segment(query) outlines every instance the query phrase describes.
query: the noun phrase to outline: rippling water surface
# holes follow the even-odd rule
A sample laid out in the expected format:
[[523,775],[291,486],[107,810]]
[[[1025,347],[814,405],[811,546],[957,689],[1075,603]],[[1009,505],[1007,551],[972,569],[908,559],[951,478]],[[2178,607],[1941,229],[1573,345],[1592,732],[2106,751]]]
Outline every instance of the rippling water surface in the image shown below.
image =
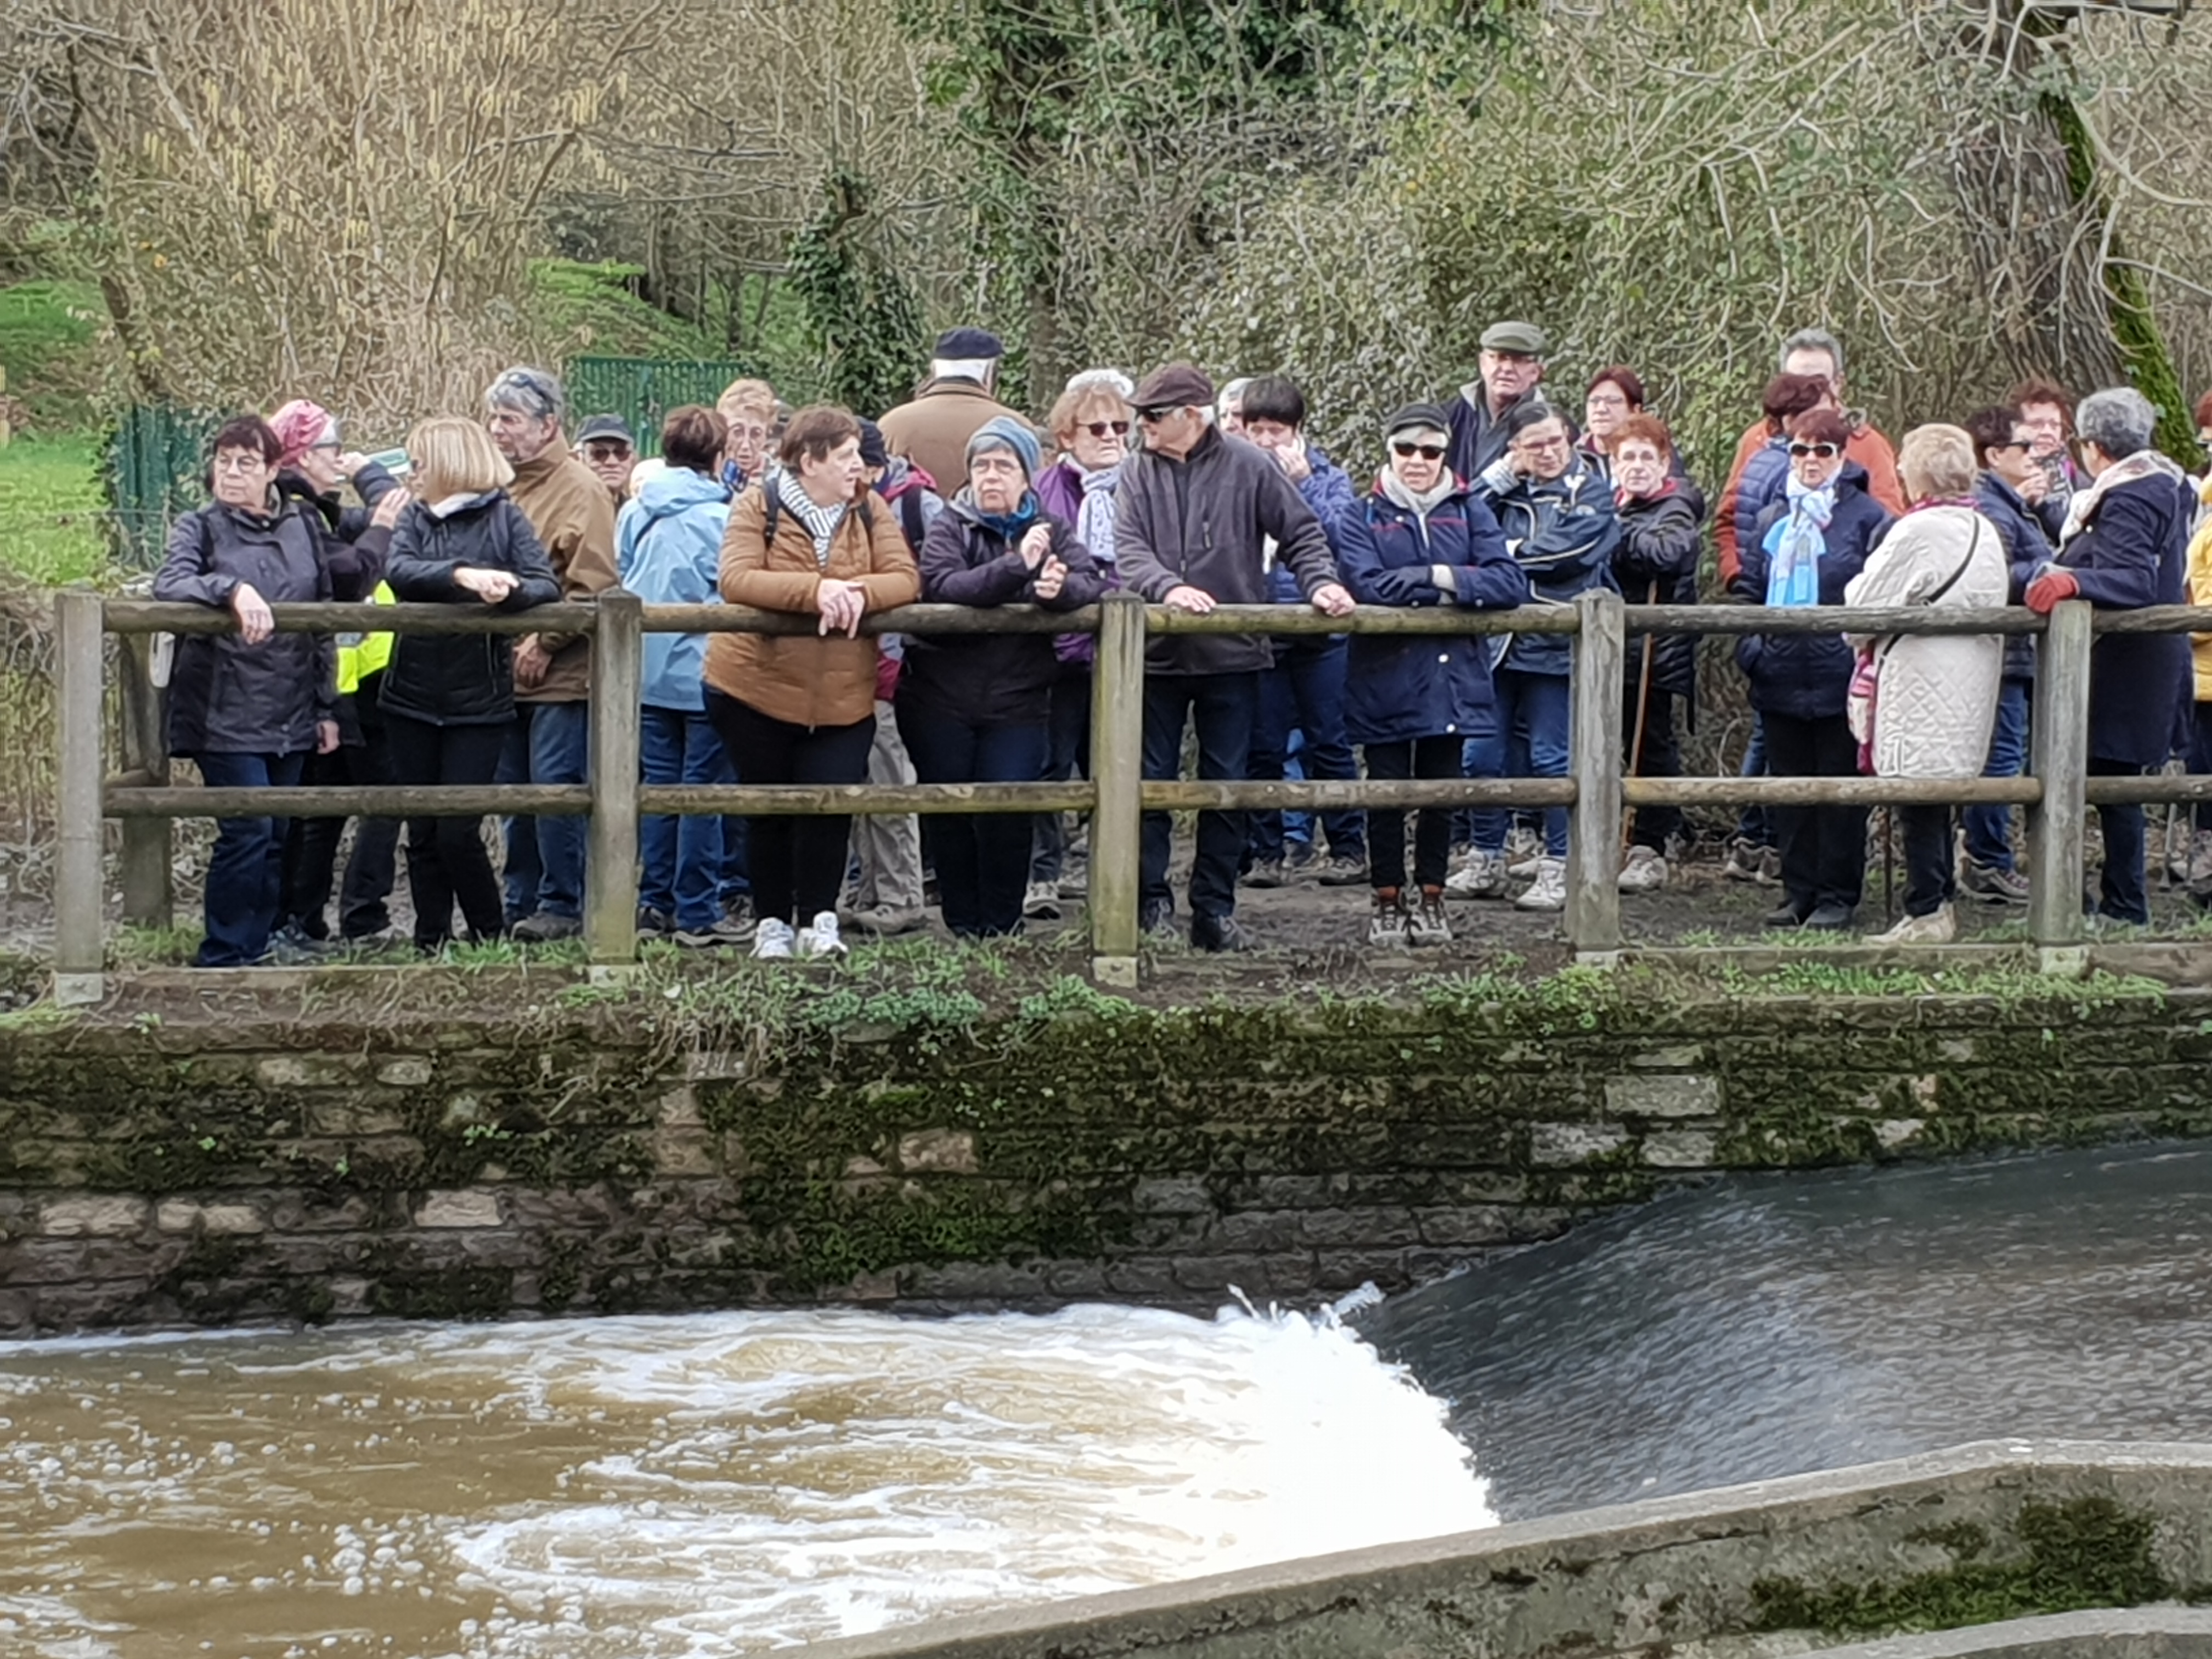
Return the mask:
[[1857,1463],[1999,1436],[2212,1441],[2212,1152],[2152,1146],[1807,1176],[1732,1179],[1700,1187],[1384,1304],[1360,1319],[1363,1331],[1448,1402],[1503,1516],[1510,1519]]
[[1326,1322],[1081,1308],[1048,1317],[908,1322],[863,1314],[773,1314],[30,1344],[0,1346],[0,1652],[82,1659],[354,1653],[614,1659],[731,1653],[874,1629],[940,1613],[1158,1583],[1279,1559],[1489,1524],[1484,1487],[1432,1401],[1352,1335]]

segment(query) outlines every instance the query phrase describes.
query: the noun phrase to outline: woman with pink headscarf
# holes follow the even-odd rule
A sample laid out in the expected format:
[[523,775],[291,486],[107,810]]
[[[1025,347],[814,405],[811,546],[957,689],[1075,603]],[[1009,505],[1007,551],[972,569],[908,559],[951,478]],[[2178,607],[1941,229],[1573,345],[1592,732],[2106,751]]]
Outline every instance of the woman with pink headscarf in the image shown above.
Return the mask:
[[[386,469],[343,447],[337,417],[313,401],[296,398],[281,407],[269,422],[282,446],[275,489],[316,532],[318,552],[336,600],[361,601],[378,595],[393,527],[411,495]],[[387,785],[393,781],[376,694],[386,652],[364,648],[374,637],[353,635],[340,637],[339,748],[307,758],[303,783]],[[331,939],[327,912],[345,820],[333,817],[291,819],[284,849],[279,936],[295,949],[311,950]],[[339,937],[356,945],[399,939],[386,904],[394,882],[400,821],[388,818],[359,819],[340,894]],[[344,506],[339,486],[349,481],[362,505]]]

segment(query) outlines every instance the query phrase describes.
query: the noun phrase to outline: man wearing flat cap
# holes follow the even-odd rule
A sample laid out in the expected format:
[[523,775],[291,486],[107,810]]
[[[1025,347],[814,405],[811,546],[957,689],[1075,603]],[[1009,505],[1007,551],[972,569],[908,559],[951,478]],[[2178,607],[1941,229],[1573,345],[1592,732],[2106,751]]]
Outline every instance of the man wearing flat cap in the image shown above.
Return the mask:
[[939,494],[950,500],[967,481],[967,441],[981,428],[997,417],[1021,418],[992,395],[1004,346],[997,337],[981,328],[964,327],[947,331],[937,341],[929,376],[912,400],[883,414],[878,423],[890,455],[905,457],[926,474]]
[[637,465],[635,439],[629,427],[618,415],[603,414],[588,417],[577,432],[573,453],[606,486],[617,514],[629,499],[629,486]]
[[1508,444],[1507,419],[1516,408],[1541,399],[1541,384],[1548,342],[1543,331],[1534,325],[1518,320],[1491,324],[1480,336],[1480,378],[1463,386],[1450,404],[1450,467],[1462,479],[1473,480],[1506,453]]
[[[1219,605],[1268,603],[1273,565],[1287,566],[1311,605],[1330,616],[1348,615],[1355,603],[1339,580],[1325,530],[1275,459],[1244,440],[1223,436],[1212,422],[1215,388],[1205,374],[1188,363],[1172,363],[1147,376],[1131,399],[1143,432],[1144,447],[1123,463],[1115,495],[1117,562],[1123,583],[1152,604],[1202,616]],[[1177,777],[1186,721],[1195,726],[1201,780],[1243,780],[1259,710],[1261,676],[1273,663],[1270,641],[1260,635],[1162,635],[1148,644],[1145,693],[1144,775],[1159,781]],[[1250,943],[1235,918],[1237,870],[1247,830],[1242,811],[1201,811],[1189,887],[1192,944],[1203,951],[1237,950]],[[1172,918],[1174,903],[1167,877],[1172,835],[1170,814],[1146,812],[1141,832],[1140,920],[1149,930]]]

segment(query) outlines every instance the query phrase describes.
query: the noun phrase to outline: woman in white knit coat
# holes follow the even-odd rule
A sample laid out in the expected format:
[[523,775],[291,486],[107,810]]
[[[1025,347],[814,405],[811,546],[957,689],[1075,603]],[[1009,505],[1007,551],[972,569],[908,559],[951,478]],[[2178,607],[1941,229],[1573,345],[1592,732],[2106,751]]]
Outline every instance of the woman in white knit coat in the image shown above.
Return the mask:
[[[2002,538],[1975,507],[1975,454],[1969,434],[1957,427],[1929,424],[1907,434],[1899,449],[1898,468],[1911,507],[1893,526],[1847,588],[1847,604],[1855,608],[1991,608],[2007,603],[2008,574]],[[2001,682],[2003,642],[1999,635],[1893,636],[1852,635],[1854,647],[1872,653],[1876,681],[1869,738],[1876,776],[1964,780],[1979,776],[1985,763]],[[1952,808],[1946,805],[1896,807],[1905,843],[1907,878],[1904,920],[1878,939],[1888,943],[1936,943],[1954,937]]]

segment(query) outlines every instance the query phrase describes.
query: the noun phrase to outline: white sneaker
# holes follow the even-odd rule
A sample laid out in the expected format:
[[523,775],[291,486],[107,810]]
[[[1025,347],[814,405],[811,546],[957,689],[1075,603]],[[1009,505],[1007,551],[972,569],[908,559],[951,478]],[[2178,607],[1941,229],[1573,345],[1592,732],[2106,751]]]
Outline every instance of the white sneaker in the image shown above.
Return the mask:
[[1407,941],[1413,945],[1437,946],[1449,944],[1452,937],[1441,892],[1435,889],[1425,889],[1409,912],[1406,927]]
[[1547,857],[1538,860],[1531,885],[1513,900],[1516,908],[1533,911],[1560,911],[1565,907],[1565,860]]
[[1023,913],[1025,919],[1045,920],[1058,920],[1061,915],[1060,887],[1058,882],[1030,881],[1026,889]]
[[1509,873],[1505,856],[1501,853],[1487,853],[1477,850],[1464,867],[1448,875],[1445,884],[1446,896],[1455,900],[1504,898],[1507,893]]
[[1634,894],[1651,891],[1663,887],[1667,880],[1668,868],[1664,858],[1654,848],[1637,845],[1630,849],[1617,879],[1617,886],[1621,892]]
[[751,955],[755,959],[789,959],[794,955],[794,934],[789,923],[776,918],[763,918],[757,923]]
[[816,915],[811,926],[798,932],[795,942],[796,954],[802,957],[817,958],[840,956],[848,953],[840,938],[838,921],[835,912],[825,910]]
[[1872,938],[1869,943],[1887,945],[1941,944],[1951,942],[1955,937],[1955,920],[1953,907],[1947,902],[1932,914],[1921,916],[1906,916],[1888,930]]
[[1516,878],[1527,878],[1534,875],[1538,865],[1545,855],[1545,847],[1541,836],[1525,829],[1516,827],[1510,833],[1504,854],[1508,866],[1508,873]]
[[1407,945],[1408,915],[1397,890],[1376,890],[1372,902],[1373,906],[1368,933],[1368,945],[1385,948],[1399,948]]

